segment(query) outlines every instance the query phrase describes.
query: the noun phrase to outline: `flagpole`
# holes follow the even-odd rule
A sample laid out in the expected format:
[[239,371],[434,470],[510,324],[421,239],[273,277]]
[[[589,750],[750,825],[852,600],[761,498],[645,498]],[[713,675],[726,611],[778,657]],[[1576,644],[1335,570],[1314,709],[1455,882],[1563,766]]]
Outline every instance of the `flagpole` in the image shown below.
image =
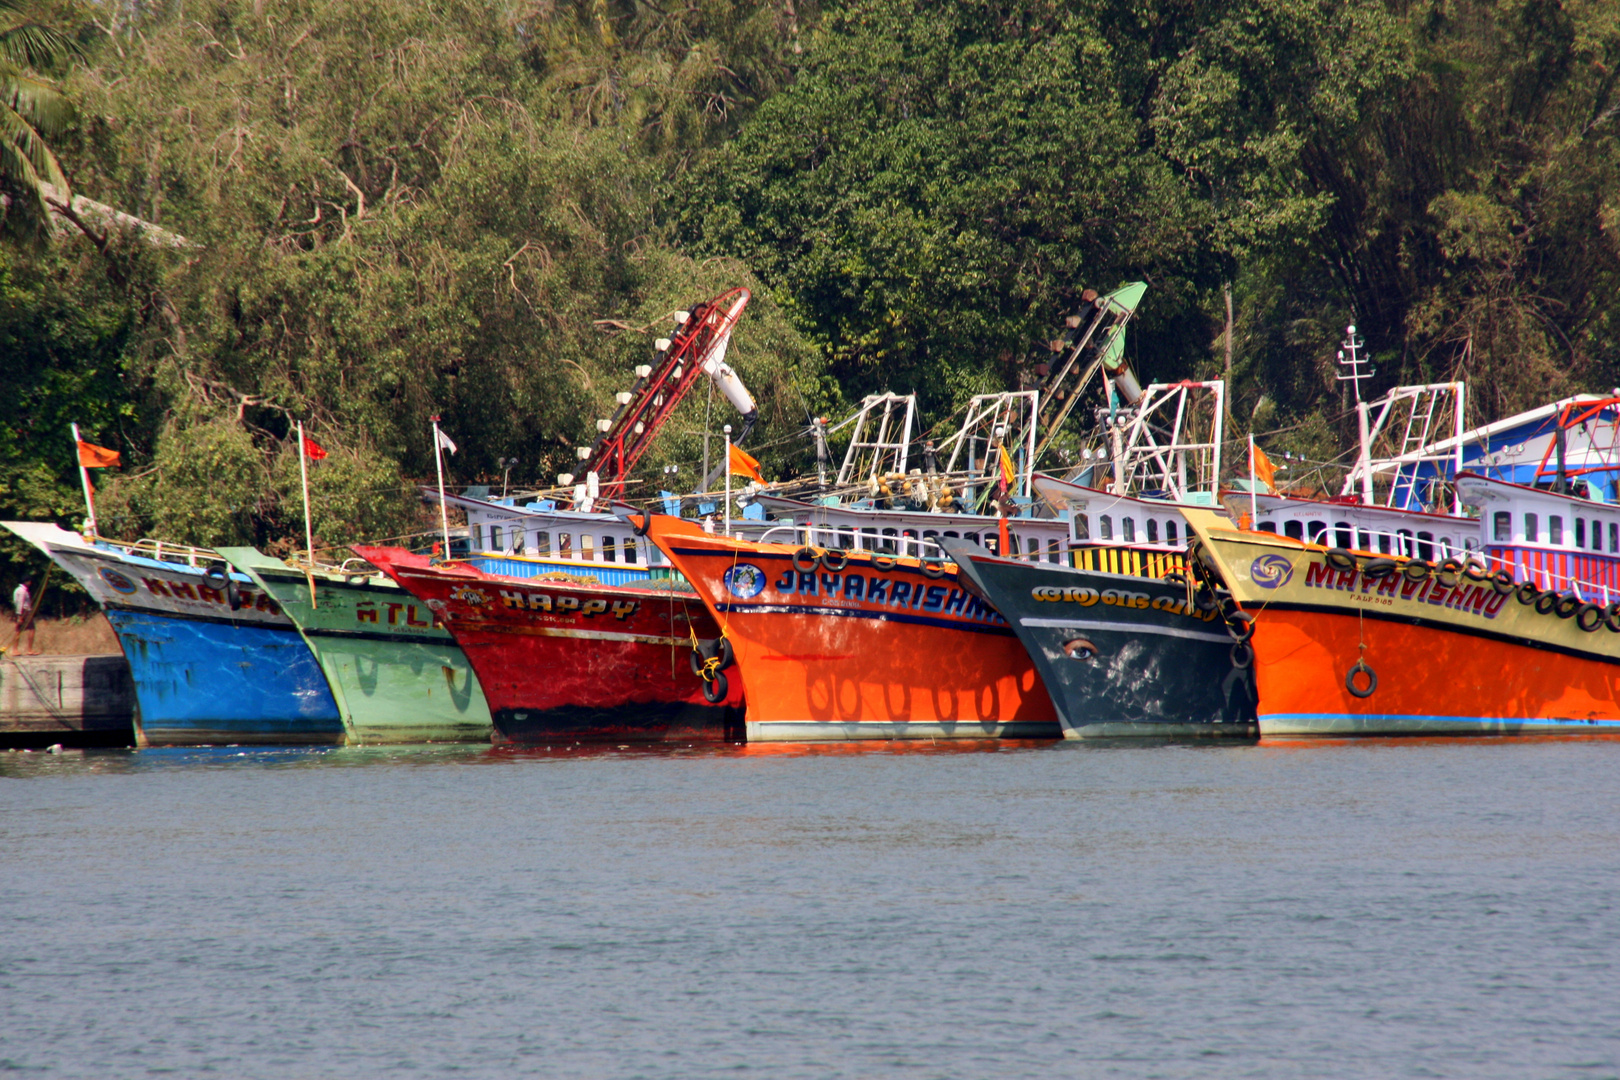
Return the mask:
[[447,513],[442,464],[442,448],[439,427],[439,415],[434,414],[430,419],[432,424],[440,506],[441,510],[441,525],[443,544],[443,558],[450,559],[450,541],[448,532]]
[[725,464],[726,478],[725,512],[724,516],[725,535],[730,538],[731,512],[731,446],[730,435],[732,430],[731,425],[727,424],[723,428],[725,443],[725,450],[726,460]]
[[1251,508],[1250,529],[1256,528],[1257,514],[1257,501],[1255,463],[1255,448],[1254,437],[1251,431],[1248,437],[1249,449],[1249,460],[1248,460],[1250,479]]
[[309,562],[313,564],[313,548],[311,514],[308,481],[307,460],[304,429],[301,421],[297,421],[297,430],[304,512],[306,531],[306,555]]
[[97,535],[97,526],[93,504],[91,488],[88,478],[88,471],[83,463],[80,445],[82,441],[77,423],[73,422],[71,426],[74,443],[75,460],[78,467],[87,508],[87,514],[88,534],[93,537]]

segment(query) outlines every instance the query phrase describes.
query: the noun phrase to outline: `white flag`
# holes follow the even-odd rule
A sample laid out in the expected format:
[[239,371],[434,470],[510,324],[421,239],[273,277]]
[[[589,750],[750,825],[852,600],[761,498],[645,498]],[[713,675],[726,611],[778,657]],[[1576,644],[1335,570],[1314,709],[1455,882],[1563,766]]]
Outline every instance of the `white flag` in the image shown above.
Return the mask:
[[446,449],[452,454],[457,453],[457,445],[440,429],[436,429],[436,434],[438,445]]

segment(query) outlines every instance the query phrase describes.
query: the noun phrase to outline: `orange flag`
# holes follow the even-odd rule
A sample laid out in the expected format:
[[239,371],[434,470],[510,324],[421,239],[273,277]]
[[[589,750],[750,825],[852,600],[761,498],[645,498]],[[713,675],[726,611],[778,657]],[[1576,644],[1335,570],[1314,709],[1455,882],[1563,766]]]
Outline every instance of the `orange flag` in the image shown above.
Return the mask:
[[318,461],[327,458],[327,451],[313,440],[304,435],[303,441],[304,451],[307,458],[312,461]]
[[101,468],[118,467],[121,463],[120,453],[79,440],[77,444],[80,466],[86,468]]
[[1253,455],[1251,465],[1253,475],[1265,483],[1275,495],[1276,491],[1274,480],[1276,468],[1259,446],[1255,445],[1253,449]]
[[747,476],[762,485],[767,484],[759,469],[758,461],[735,444],[730,444],[729,449],[729,469],[732,474]]
[[1016,469],[1012,459],[1004,445],[999,448],[1000,454],[1000,474],[1001,482],[1009,489],[1013,486],[1016,476]]

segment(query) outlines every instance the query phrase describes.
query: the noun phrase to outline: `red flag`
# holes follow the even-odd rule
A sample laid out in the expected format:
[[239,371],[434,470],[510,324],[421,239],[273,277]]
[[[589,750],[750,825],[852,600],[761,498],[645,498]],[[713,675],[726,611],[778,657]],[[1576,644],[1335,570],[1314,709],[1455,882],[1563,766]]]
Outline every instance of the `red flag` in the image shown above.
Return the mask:
[[85,468],[101,468],[116,467],[121,464],[120,453],[79,440],[77,446],[80,465]]
[[327,451],[307,436],[303,436],[303,443],[304,451],[309,460],[318,461],[327,457]]

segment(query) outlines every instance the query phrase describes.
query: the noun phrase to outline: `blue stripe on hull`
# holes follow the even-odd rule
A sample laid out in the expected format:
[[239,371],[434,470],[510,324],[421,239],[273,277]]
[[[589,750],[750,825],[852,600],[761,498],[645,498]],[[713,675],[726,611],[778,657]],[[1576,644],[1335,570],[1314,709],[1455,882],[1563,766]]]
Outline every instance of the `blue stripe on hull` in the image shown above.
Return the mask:
[[1445,735],[1592,734],[1620,734],[1620,721],[1591,719],[1557,718],[1510,719],[1483,717],[1384,714],[1358,715],[1323,713],[1270,714],[1260,719],[1261,737]]
[[110,609],[105,612],[119,638],[130,667],[139,709],[139,728],[148,745],[335,743],[344,742],[344,728],[327,682],[306,644],[294,629],[179,618],[155,613]]

